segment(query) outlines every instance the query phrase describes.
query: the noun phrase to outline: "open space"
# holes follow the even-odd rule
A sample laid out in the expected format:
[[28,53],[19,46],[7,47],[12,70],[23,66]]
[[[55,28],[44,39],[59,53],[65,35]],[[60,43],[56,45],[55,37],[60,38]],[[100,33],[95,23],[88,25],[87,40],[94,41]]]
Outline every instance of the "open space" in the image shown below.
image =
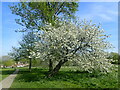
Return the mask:
[[111,73],[105,75],[103,74],[94,74],[86,72],[75,71],[73,70],[77,67],[62,67],[59,73],[55,76],[50,78],[46,78],[46,76],[48,69],[42,68],[33,68],[31,72],[26,68],[20,68],[20,70],[11,87],[12,88],[117,88],[118,86],[118,79],[117,68],[116,66],[116,71],[114,71]]

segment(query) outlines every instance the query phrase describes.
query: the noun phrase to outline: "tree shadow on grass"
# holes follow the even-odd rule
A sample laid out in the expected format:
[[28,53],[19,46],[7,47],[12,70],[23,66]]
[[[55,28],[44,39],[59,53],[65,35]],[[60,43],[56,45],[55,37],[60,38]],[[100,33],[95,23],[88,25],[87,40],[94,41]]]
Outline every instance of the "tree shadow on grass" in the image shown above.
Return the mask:
[[15,70],[14,69],[12,70],[8,70],[2,71],[2,73],[0,74],[4,75],[8,75],[12,74]]
[[20,74],[18,79],[21,81],[27,82],[31,82],[38,81],[41,79],[44,79],[45,75],[46,77],[47,71],[45,71],[41,69],[32,69],[31,72],[27,69],[25,70],[20,70],[19,73]]
[[97,74],[93,73],[84,72],[76,71],[59,71],[59,73],[58,73],[54,76],[50,78],[46,78],[46,76],[48,72],[47,70],[43,69],[32,69],[32,70],[30,73],[29,70],[21,70],[19,73],[18,77],[16,78],[17,82],[19,80],[21,82],[39,82],[41,86],[42,85],[51,83],[50,85],[55,83],[59,85],[61,83],[62,83],[66,85],[67,85],[71,83],[75,85],[79,85],[78,86],[80,85],[82,87],[90,87],[94,88],[95,87],[97,88],[103,86],[112,84],[115,85],[113,81],[109,82],[109,79],[110,75],[103,75],[105,76],[95,73]]
[[31,72],[28,71],[30,70],[22,70],[18,73],[20,74],[19,79],[20,80],[27,82],[31,82],[43,80],[48,81],[57,81],[55,80],[60,81],[78,81],[82,78],[88,78],[95,77],[98,75],[91,74],[87,72],[82,72],[76,71],[78,72],[74,71],[60,71],[54,76],[50,78],[46,78],[46,76],[48,73],[48,71],[43,69],[39,69],[35,68],[34,70],[33,68]]
[[17,73],[19,74],[23,74],[28,73],[31,71],[27,70],[21,70]]

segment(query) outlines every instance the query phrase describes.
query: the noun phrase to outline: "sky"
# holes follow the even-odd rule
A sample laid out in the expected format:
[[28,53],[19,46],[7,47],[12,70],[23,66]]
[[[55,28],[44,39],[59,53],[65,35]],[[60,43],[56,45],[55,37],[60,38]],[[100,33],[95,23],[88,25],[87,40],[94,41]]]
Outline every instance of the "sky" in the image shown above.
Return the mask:
[[[116,2],[80,2],[79,5],[77,13],[76,11],[76,16],[82,20],[83,19],[90,20],[94,21],[92,22],[98,24],[100,23],[101,24],[103,29],[104,29],[106,34],[111,35],[111,37],[107,40],[111,43],[112,43],[115,48],[108,51],[117,52],[118,52],[118,3]],[[0,56],[5,55],[6,55],[12,50],[12,46],[17,47],[19,46],[18,41],[20,41],[22,37],[23,33],[17,32],[14,31],[23,27],[15,23],[15,19],[17,19],[20,17],[18,16],[17,16],[11,13],[11,11],[8,6],[8,5],[12,5],[12,3],[8,2],[2,2],[2,26],[1,25],[0,23],[0,28],[3,32],[0,32],[0,35],[2,35],[2,44],[0,44],[0,47],[2,47],[2,55],[0,52]],[[0,20],[1,22],[1,17]],[[1,26],[2,28],[2,29],[1,28]]]

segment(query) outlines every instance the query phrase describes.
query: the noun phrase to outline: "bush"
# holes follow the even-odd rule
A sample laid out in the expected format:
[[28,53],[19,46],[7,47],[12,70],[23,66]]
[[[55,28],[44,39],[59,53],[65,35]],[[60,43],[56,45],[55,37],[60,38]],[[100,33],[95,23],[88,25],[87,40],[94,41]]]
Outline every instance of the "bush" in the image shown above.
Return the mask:
[[113,64],[118,64],[120,62],[118,62],[120,55],[117,53],[113,52],[112,51],[109,55],[108,59],[112,59],[111,62]]
[[6,60],[8,61],[4,61],[1,63],[5,66],[10,66],[15,64],[15,61],[11,60]]

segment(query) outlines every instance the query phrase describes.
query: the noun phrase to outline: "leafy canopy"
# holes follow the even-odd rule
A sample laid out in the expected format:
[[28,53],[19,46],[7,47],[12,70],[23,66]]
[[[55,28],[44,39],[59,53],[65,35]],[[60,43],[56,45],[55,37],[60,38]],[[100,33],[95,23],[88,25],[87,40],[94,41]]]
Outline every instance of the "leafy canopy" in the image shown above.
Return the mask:
[[17,48],[13,47],[13,49],[11,53],[8,54],[15,60],[18,61],[24,59],[35,58],[33,59],[37,58],[35,57],[37,50],[36,48],[35,50],[35,46],[36,44],[35,43],[39,41],[39,38],[32,32],[28,32],[27,34],[23,36],[22,41],[19,42],[19,45],[21,45]]
[[40,30],[40,27],[44,25],[45,25],[46,21],[48,23],[52,23],[52,25],[56,24],[53,22],[60,17],[65,18],[66,18],[66,20],[69,18],[75,18],[74,14],[77,10],[78,4],[77,2],[19,2],[21,3],[15,4],[12,6],[10,6],[10,8],[13,14],[15,14],[21,17],[19,18],[21,19],[16,19],[16,23],[20,24],[21,25],[27,27],[23,30],[21,31],[26,31],[28,29],[33,29],[31,30],[35,29]]

